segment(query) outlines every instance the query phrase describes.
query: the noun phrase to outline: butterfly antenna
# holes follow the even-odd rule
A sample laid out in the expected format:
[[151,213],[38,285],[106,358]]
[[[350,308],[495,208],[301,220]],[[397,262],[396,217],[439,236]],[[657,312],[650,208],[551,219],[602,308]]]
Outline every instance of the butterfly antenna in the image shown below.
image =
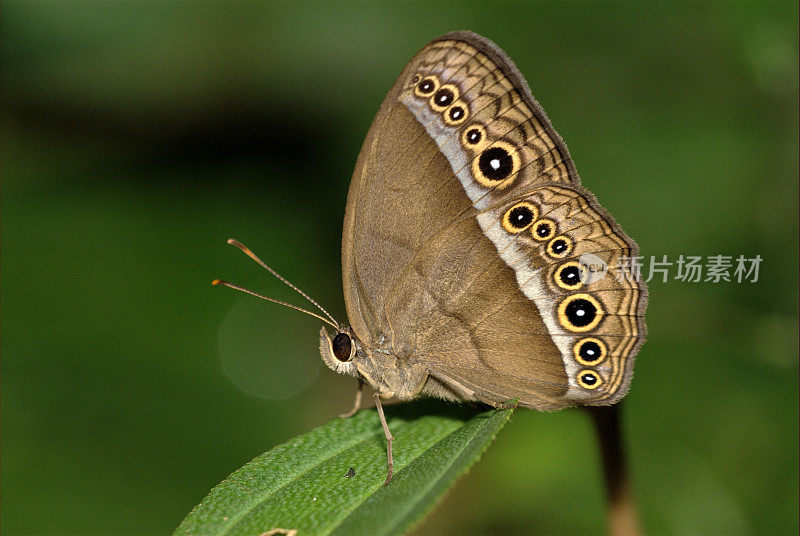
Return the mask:
[[233,245],[239,249],[282,282],[297,292],[315,306],[323,313],[327,316],[330,321],[338,328],[338,324],[332,315],[318,303],[295,285],[279,274],[273,269],[265,263],[248,248],[237,240],[231,238],[227,240],[227,243]]
[[212,281],[212,285],[216,285],[223,286],[237,290],[276,304],[282,305],[306,314],[319,319],[331,326],[338,331],[340,328],[335,322],[313,312],[283,301],[267,297],[250,290],[229,282],[222,280],[216,279]]

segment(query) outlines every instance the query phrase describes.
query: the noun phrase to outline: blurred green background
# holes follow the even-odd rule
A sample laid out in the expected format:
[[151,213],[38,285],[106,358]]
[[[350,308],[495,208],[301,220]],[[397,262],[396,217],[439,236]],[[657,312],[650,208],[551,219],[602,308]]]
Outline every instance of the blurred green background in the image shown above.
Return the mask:
[[[346,191],[357,153],[378,106],[404,65],[428,40],[448,31],[468,28],[495,40],[513,58],[570,148],[583,181],[648,255],[760,255],[764,258],[758,283],[650,283],[649,339],[640,353],[624,416],[636,487],[646,534],[798,534],[798,3],[471,3],[467,4],[143,3],[4,3],[2,7],[2,534],[168,534],[212,486],[255,456],[350,409],[354,384],[323,367],[317,352],[319,321],[209,284],[220,276],[281,299],[300,300],[224,241],[235,236],[343,319],[339,250]],[[418,534],[601,534],[605,529],[599,459],[589,419],[577,409],[548,414],[521,409],[481,461],[417,530]]]

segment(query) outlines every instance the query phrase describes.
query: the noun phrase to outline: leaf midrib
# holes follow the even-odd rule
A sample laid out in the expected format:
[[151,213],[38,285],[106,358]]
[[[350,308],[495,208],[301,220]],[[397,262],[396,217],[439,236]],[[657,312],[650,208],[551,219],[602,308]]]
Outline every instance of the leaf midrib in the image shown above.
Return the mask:
[[[424,499],[447,472],[469,447],[475,443],[481,432],[485,431],[489,422],[491,422],[491,418],[485,418],[479,429],[479,433],[474,434],[472,438],[458,452],[451,462],[444,466],[442,471],[438,472],[437,477],[429,480],[429,484],[423,487],[425,493],[417,494],[418,499],[402,511],[402,515],[395,516],[391,528],[387,531],[381,532],[384,534],[389,534],[400,525],[401,521],[407,518],[408,513],[414,509]],[[435,448],[454,434],[470,421],[466,421],[426,449],[422,451],[401,469],[397,474],[401,474],[409,465]],[[339,520],[331,529],[341,525],[357,508],[352,508],[345,517]],[[366,497],[358,503],[359,507],[375,494]]]
[[[282,482],[273,488],[264,492],[256,497],[251,504],[241,510],[238,515],[232,517],[226,524],[220,533],[229,535],[228,531],[235,527],[238,522],[245,517],[248,513],[256,508],[282,489],[286,488],[294,482],[305,476],[329,460],[370,440],[376,436],[382,434],[382,429],[369,434],[354,442],[336,451],[322,457],[315,463],[307,465],[293,477]],[[404,427],[408,424],[402,421],[394,426],[395,429]],[[371,496],[373,492],[366,497]]]
[[[428,485],[423,487],[424,492],[417,495],[418,499],[403,510],[402,516],[395,516],[396,521],[392,526],[393,530],[397,528],[403,520],[407,518],[409,512],[415,507],[421,503],[422,501],[442,478],[454,465],[460,458],[468,448],[474,444],[480,434],[476,433],[472,437],[458,452],[447,465],[443,465],[441,471],[439,471],[435,479],[430,479]],[[458,428],[427,449],[420,455],[425,454],[450,437],[461,428]],[[478,429],[480,433],[484,432],[489,419],[486,419]],[[392,530],[385,532],[390,534]]]

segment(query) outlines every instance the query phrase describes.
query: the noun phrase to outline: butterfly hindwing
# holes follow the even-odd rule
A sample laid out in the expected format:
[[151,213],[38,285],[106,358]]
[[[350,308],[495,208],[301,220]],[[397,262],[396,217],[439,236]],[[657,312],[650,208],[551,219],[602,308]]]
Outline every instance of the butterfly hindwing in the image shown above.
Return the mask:
[[630,379],[634,356],[645,336],[644,313],[647,292],[644,283],[628,268],[639,253],[637,246],[620,228],[589,192],[577,186],[547,185],[531,189],[529,194],[483,214],[501,223],[488,232],[494,243],[500,245],[497,252],[515,267],[522,291],[536,304],[553,339],[561,352],[570,382],[570,389],[566,397],[586,403],[615,401],[625,394]]

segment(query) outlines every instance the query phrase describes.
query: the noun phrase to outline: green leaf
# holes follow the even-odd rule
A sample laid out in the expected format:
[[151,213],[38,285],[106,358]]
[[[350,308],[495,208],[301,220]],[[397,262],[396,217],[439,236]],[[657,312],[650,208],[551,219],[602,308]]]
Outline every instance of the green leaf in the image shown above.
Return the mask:
[[300,535],[359,535],[400,534],[416,523],[480,456],[511,416],[512,409],[482,411],[478,408],[437,401],[427,400],[386,408],[388,423],[394,437],[394,477],[388,486],[383,485],[386,474],[386,443],[377,412],[364,410],[349,419],[336,419],[263,454],[234,473],[212,490],[204,500],[190,512],[176,531],[175,535],[258,535],[275,528],[296,529]]

